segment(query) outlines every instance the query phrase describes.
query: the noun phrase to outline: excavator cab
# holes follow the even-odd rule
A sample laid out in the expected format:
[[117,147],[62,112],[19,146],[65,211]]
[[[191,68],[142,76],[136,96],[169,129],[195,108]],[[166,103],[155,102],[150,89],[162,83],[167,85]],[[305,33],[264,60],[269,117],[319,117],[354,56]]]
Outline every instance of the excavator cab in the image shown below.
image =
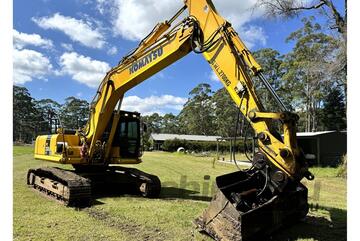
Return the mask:
[[[112,144],[113,153],[118,155],[111,155],[114,156],[118,156],[122,159],[135,159],[139,158],[142,154],[141,149],[141,138],[140,117],[140,113],[136,112],[120,111],[120,118],[117,126]],[[111,129],[115,112],[114,112],[104,133],[103,132],[102,140],[105,141],[109,139]]]

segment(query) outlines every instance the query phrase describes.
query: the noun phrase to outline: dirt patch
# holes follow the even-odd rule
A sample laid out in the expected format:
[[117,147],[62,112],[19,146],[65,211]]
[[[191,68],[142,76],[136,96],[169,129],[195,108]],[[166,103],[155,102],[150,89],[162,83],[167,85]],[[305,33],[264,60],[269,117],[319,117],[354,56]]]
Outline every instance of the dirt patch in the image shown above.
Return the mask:
[[159,241],[168,240],[166,234],[162,232],[159,228],[151,228],[137,223],[133,221],[126,220],[126,218],[122,219],[117,218],[117,219],[113,218],[110,214],[104,211],[91,208],[86,208],[81,210],[86,212],[89,216],[104,223],[107,226],[113,228],[118,229],[127,234],[131,236],[131,240],[136,240],[151,241],[149,240]]

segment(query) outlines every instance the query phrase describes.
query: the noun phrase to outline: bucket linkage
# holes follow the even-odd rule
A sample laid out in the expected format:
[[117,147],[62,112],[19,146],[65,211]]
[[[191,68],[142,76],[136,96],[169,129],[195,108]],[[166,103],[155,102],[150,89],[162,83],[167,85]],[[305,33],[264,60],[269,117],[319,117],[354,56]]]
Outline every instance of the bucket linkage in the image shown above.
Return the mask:
[[216,182],[217,190],[209,206],[202,215],[195,220],[195,222],[201,231],[206,233],[216,240],[252,240],[267,236],[274,231],[285,224],[289,224],[297,221],[305,217],[308,212],[307,188],[299,182],[295,182],[281,175],[278,169],[267,162],[265,156],[261,153],[257,153],[254,157],[253,166],[249,169],[235,172],[216,177]]

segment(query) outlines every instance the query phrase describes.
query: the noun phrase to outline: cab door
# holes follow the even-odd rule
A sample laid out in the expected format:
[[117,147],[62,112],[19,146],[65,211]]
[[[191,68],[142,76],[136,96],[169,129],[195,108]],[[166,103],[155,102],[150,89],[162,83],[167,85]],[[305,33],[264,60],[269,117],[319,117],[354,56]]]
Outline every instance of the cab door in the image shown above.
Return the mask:
[[118,142],[120,149],[120,157],[125,158],[135,158],[139,157],[140,151],[140,130],[139,119],[135,118],[127,117],[124,118],[120,117],[120,122],[118,128],[118,133],[116,133],[119,138]]

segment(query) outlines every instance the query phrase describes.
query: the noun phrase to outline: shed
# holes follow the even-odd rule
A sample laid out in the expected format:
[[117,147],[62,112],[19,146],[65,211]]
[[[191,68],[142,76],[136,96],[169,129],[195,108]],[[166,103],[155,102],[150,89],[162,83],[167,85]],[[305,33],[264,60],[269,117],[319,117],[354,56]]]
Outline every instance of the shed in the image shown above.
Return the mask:
[[161,150],[162,148],[162,144],[163,144],[165,140],[171,140],[175,139],[193,141],[213,142],[216,142],[218,138],[222,138],[220,136],[216,136],[196,135],[191,135],[171,134],[160,133],[160,134],[155,133],[151,133],[151,134],[149,139],[152,144],[153,150]]
[[308,158],[310,157],[310,163],[314,165],[323,166],[335,166],[339,164],[343,155],[347,153],[347,131],[322,131],[320,132],[298,132],[297,137],[298,143]]

